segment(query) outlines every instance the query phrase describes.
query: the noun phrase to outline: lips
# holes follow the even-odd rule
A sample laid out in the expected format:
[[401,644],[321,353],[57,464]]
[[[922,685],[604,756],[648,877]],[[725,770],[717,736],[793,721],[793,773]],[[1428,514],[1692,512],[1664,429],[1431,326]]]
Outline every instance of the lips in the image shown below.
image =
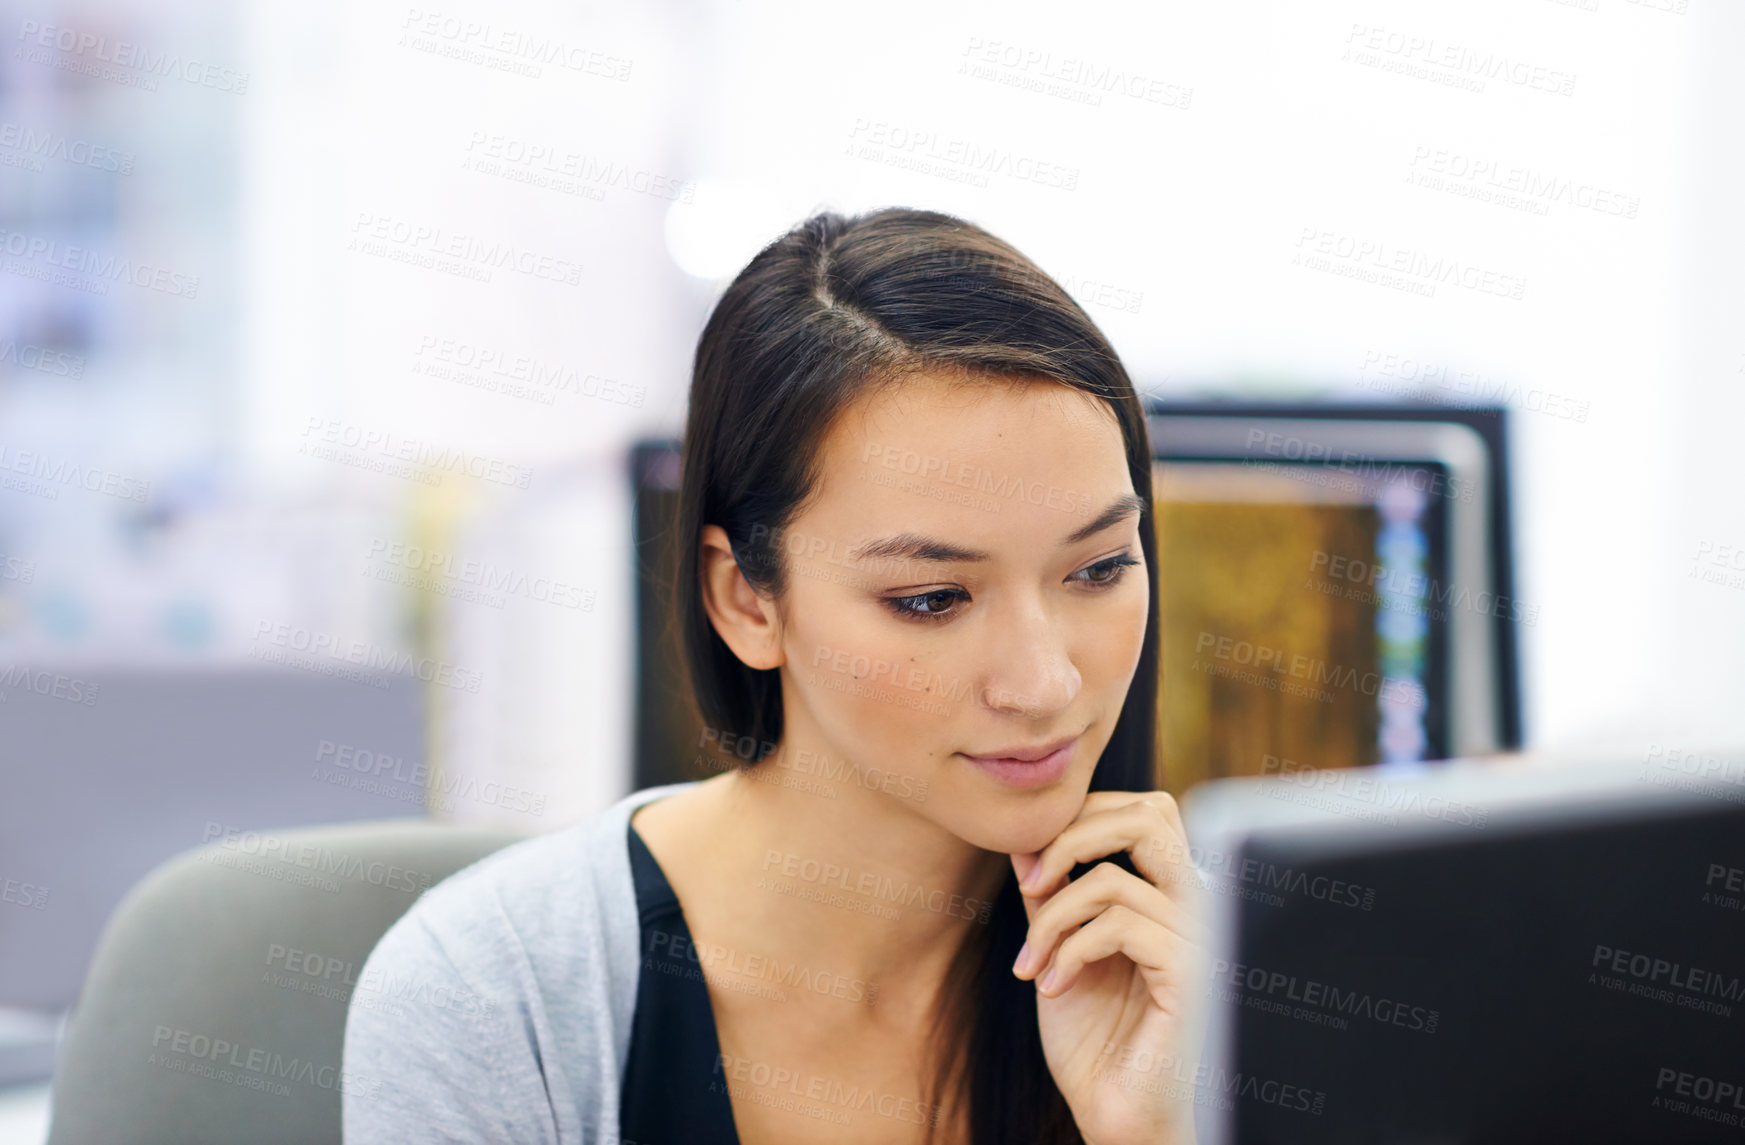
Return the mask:
[[1079,736],[1072,735],[1044,744],[1032,746],[1013,746],[986,753],[963,753],[971,758],[993,762],[1009,762],[1032,763],[1046,758],[1075,741]]
[[1079,735],[1065,739],[1032,746],[1014,745],[999,749],[1006,754],[999,756],[985,756],[963,755],[970,765],[986,776],[1009,788],[1024,789],[1042,789],[1058,783],[1068,770],[1074,757]]

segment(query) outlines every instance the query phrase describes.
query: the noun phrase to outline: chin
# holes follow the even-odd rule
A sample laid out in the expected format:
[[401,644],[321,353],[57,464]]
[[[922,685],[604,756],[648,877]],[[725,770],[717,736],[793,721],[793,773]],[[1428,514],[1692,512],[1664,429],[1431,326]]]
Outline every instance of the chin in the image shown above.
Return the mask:
[[987,850],[1005,853],[1034,853],[1047,846],[1074,820],[1082,809],[1088,786],[1088,776],[1083,783],[1075,783],[1069,775],[1045,791],[1025,793],[1026,798],[1010,800],[1007,808],[995,803],[990,814],[988,802],[978,802],[978,814],[957,834],[966,841]]

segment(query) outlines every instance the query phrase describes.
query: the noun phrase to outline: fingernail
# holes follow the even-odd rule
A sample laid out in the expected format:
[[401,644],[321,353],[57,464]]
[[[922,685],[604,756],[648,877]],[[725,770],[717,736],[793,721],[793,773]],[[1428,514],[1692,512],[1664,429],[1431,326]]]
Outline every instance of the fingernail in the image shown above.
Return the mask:
[[1021,948],[1018,954],[1013,967],[1014,973],[1019,974],[1023,973],[1026,968],[1029,954],[1027,941]]
[[1056,974],[1056,969],[1051,967],[1048,971],[1042,978],[1039,985],[1043,991],[1047,991],[1051,986]]

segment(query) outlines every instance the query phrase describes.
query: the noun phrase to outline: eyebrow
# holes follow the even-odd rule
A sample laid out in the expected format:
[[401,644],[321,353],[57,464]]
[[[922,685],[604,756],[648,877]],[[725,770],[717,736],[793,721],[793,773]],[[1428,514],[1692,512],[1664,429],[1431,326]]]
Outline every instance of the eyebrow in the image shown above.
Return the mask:
[[[904,533],[864,543],[849,552],[848,559],[854,561],[873,559],[900,559],[936,562],[981,562],[993,559],[989,553],[912,533]],[[1120,495],[1095,518],[1065,538],[1062,547],[1076,544],[1146,508],[1146,501],[1135,493]]]

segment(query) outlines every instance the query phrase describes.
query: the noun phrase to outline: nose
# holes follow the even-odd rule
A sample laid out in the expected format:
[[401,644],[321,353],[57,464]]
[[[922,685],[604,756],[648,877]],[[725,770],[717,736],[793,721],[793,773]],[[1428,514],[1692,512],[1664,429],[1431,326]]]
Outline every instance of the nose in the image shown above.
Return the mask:
[[1065,620],[1051,614],[1039,600],[1030,600],[993,624],[988,654],[988,668],[980,688],[982,703],[988,708],[1033,719],[1048,717],[1067,709],[1082,688],[1082,678],[1071,657],[1071,649]]

